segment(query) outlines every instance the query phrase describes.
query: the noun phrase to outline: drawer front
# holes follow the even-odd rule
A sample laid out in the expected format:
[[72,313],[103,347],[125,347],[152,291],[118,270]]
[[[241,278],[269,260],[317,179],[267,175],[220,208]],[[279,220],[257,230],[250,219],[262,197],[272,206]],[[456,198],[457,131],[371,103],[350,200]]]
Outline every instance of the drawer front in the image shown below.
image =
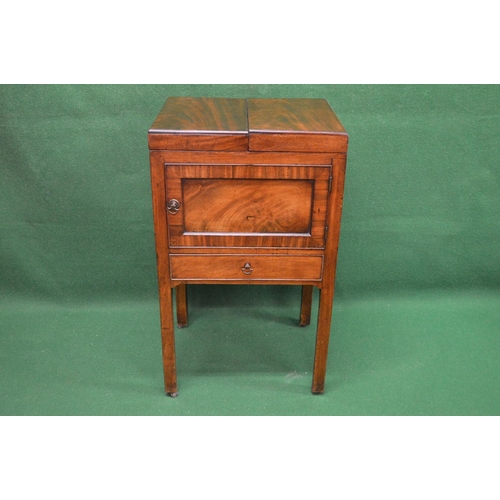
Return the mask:
[[170,255],[171,280],[221,280],[255,280],[320,281],[322,276],[323,256],[317,256],[235,255],[215,255],[211,256],[201,255]]

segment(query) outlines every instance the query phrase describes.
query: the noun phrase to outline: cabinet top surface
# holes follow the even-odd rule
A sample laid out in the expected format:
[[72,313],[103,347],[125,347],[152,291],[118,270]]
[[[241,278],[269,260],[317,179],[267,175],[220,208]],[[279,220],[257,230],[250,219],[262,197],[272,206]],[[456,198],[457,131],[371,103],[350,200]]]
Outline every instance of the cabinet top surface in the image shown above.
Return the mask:
[[327,101],[323,99],[249,99],[248,104],[248,119],[249,131],[267,133],[271,132],[290,133],[321,133],[325,134],[346,133],[344,128],[330,107]]
[[169,97],[149,131],[149,149],[226,150],[283,151],[337,151],[342,152],[347,150],[347,133],[325,99],[254,99]]
[[247,134],[247,111],[245,99],[215,98],[169,97],[165,104],[151,127],[150,133],[169,133],[232,133]]

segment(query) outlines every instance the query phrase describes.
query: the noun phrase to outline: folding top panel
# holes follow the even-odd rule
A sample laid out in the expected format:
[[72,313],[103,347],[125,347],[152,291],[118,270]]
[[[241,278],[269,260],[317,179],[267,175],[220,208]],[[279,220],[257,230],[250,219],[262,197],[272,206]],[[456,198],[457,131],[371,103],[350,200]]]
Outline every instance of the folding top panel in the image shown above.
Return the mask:
[[348,136],[344,128],[330,107],[327,101],[323,99],[249,99],[247,103],[248,109],[249,135],[249,151],[284,151],[307,152],[347,152]]
[[169,97],[149,131],[149,149],[200,151],[235,151],[248,150],[248,138],[247,107],[245,99],[215,98]]
[[322,99],[249,99],[170,97],[166,103],[149,131],[149,149],[154,150],[214,151],[242,151],[335,152],[342,153],[347,151],[348,135],[326,100]]

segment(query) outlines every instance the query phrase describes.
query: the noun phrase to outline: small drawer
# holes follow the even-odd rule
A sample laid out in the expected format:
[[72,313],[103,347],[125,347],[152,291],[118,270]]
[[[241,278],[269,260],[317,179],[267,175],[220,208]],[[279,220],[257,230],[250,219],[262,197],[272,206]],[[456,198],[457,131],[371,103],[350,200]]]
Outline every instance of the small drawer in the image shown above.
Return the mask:
[[321,281],[323,262],[323,256],[317,256],[235,255],[170,255],[171,279],[176,280],[242,280],[275,280],[300,281],[304,280],[315,281]]

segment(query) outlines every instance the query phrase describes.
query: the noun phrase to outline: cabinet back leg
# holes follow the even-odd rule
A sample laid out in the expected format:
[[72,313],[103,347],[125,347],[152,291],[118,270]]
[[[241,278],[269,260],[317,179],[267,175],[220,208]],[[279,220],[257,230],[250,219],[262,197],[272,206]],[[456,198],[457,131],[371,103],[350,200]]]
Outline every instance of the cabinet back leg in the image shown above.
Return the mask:
[[180,328],[187,326],[188,322],[188,315],[187,292],[187,284],[182,284],[176,287],[176,299],[177,319],[177,323]]
[[305,285],[302,288],[301,303],[301,307],[299,325],[300,326],[304,327],[310,324],[310,320],[312,304],[313,292],[313,286]]

